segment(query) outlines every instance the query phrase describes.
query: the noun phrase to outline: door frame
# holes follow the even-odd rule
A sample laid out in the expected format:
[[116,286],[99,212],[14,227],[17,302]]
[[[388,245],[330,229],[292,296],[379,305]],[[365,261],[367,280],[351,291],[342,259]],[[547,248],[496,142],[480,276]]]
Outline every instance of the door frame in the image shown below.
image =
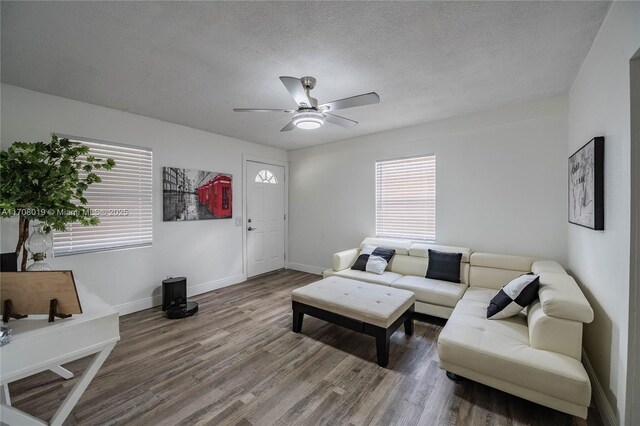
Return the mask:
[[629,321],[627,367],[627,384],[624,419],[626,424],[640,424],[640,367],[636,361],[640,355],[640,227],[637,223],[640,218],[640,198],[637,194],[640,187],[640,136],[640,120],[633,118],[639,116],[640,110],[640,47],[630,60],[630,155],[631,159],[630,170],[630,208],[630,260],[629,293]]
[[285,214],[284,225],[284,267],[288,270],[288,238],[289,204],[289,166],[287,161],[282,161],[243,153],[242,172],[243,185],[242,224],[243,266],[243,272],[245,279],[249,279],[248,272],[248,265],[247,224],[247,202],[248,194],[247,164],[249,161],[264,164],[284,167],[284,210]]

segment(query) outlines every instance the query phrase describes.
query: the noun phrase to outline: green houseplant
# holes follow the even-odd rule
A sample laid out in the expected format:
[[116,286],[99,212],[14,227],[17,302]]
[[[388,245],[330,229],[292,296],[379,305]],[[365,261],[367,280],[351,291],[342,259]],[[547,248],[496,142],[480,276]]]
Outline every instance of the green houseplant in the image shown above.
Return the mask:
[[29,223],[35,219],[43,224],[43,230],[48,233],[52,230],[65,231],[67,223],[78,222],[86,226],[99,224],[99,217],[91,215],[86,205],[88,201],[83,196],[84,191],[92,184],[102,182],[95,170],[110,170],[116,165],[113,159],[101,159],[88,155],[90,149],[83,144],[53,135],[50,143],[38,142],[15,142],[6,150],[0,151],[0,208],[2,217],[19,216],[19,236],[15,251],[18,256],[22,250],[21,270],[26,270],[27,254],[24,244],[29,236]]

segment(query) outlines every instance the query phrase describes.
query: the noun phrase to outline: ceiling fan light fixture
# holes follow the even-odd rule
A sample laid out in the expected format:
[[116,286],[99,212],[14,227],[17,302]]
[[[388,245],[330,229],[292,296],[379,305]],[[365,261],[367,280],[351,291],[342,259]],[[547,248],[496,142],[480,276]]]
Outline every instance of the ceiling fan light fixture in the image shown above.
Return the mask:
[[325,121],[325,117],[320,113],[312,111],[304,111],[296,114],[293,118],[293,123],[297,128],[307,130],[315,129],[319,128],[323,125]]
[[380,103],[380,98],[377,93],[372,92],[332,101],[318,106],[318,100],[311,96],[310,91],[316,86],[316,79],[309,76],[299,78],[281,75],[280,79],[298,106],[297,110],[241,108],[233,108],[237,112],[261,112],[294,113],[293,118],[279,132],[288,132],[296,129],[312,130],[322,127],[326,121],[333,125],[349,129],[355,127],[358,122],[332,113],[338,110]]

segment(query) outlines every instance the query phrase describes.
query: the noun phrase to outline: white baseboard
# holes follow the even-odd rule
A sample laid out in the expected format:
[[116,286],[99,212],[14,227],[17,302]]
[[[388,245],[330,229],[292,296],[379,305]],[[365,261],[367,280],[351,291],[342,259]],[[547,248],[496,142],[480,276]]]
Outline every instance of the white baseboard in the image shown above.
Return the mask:
[[614,426],[618,425],[617,418],[614,411],[611,406],[599,381],[584,349],[582,351],[582,360],[588,375],[592,384],[593,394],[595,402],[603,421],[606,426]]
[[326,268],[319,267],[310,265],[308,265],[297,263],[288,262],[286,266],[287,266],[287,269],[291,269],[318,275],[322,275],[323,272]]
[[118,312],[121,316],[147,309],[157,306],[161,304],[161,297],[160,295],[121,304],[113,306]]
[[188,287],[188,295],[196,295],[204,293],[228,286],[246,281],[247,277],[241,273],[240,275],[232,276],[217,280]]
[[[238,275],[234,276],[228,277],[225,278],[192,286],[188,286],[187,292],[189,296],[194,296],[228,286],[246,281],[246,276],[242,275]],[[114,306],[121,316],[161,305],[162,301],[162,296],[160,294],[154,296]]]

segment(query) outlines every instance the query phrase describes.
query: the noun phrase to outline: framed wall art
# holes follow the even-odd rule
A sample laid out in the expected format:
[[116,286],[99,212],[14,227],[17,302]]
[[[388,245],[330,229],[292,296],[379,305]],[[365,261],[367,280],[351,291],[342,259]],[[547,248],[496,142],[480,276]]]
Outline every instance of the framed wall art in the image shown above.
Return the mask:
[[604,137],[595,137],[569,157],[569,185],[568,189],[569,219],[570,223],[596,230],[604,230]]
[[232,175],[223,173],[168,167],[163,167],[163,221],[186,221],[212,219],[223,219],[232,217]]

